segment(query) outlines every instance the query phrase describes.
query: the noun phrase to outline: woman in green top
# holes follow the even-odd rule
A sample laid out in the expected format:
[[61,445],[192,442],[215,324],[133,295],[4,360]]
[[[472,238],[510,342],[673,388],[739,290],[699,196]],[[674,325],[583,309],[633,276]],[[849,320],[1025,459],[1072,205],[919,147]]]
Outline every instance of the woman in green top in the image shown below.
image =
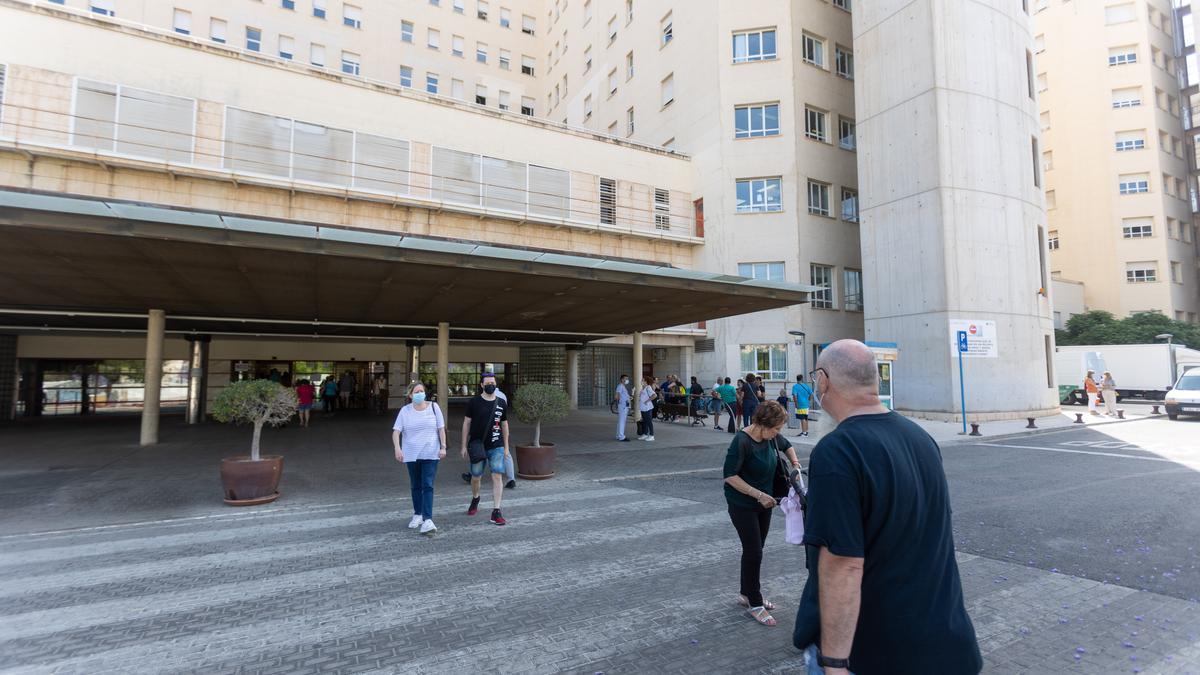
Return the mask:
[[[748,614],[762,625],[775,626],[776,622],[769,612],[775,606],[762,597],[760,582],[762,553],[776,501],[771,493],[779,459],[777,450],[785,452],[792,466],[798,469],[800,464],[794,449],[782,433],[787,421],[787,413],[776,401],[767,401],[756,408],[750,424],[739,432],[729,447],[724,464],[724,488],[729,514],[742,545],[739,604],[748,608]],[[740,449],[743,443],[748,447],[743,460]]]

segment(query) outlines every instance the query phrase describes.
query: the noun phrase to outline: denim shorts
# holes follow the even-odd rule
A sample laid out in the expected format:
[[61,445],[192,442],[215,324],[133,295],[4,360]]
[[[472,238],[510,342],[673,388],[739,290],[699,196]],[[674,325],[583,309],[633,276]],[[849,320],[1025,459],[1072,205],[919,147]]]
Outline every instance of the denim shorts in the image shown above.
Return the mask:
[[487,450],[487,461],[474,462],[470,464],[470,474],[474,477],[482,477],[485,471],[485,464],[489,465],[491,473],[496,474],[504,474],[506,469],[504,448],[502,446]]
[[312,407],[312,403],[306,404],[298,404],[298,411],[309,411]]

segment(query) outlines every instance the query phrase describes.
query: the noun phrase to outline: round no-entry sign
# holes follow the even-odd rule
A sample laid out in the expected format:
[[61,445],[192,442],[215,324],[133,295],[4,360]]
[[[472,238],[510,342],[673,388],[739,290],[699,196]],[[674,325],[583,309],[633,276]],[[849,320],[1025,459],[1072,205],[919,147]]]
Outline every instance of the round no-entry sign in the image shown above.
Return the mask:
[[978,331],[978,329],[976,325],[972,324],[968,326],[968,331],[971,335],[975,335]]

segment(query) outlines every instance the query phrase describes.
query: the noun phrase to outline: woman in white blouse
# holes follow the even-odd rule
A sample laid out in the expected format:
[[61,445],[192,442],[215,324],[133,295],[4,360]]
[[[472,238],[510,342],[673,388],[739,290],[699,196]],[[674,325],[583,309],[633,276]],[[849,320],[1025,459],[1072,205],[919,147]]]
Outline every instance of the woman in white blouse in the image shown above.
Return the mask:
[[392,438],[397,461],[405,463],[410,477],[414,514],[408,526],[411,530],[420,527],[421,534],[431,533],[437,529],[432,520],[433,489],[439,460],[445,457],[447,444],[444,416],[437,404],[427,401],[425,386],[419,381],[409,386],[409,398],[411,402],[400,410],[394,423]]

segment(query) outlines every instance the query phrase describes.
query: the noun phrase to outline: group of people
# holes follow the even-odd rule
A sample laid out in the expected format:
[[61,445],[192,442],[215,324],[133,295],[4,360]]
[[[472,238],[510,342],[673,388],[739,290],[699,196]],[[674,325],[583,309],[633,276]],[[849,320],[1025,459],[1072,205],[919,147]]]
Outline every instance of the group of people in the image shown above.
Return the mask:
[[[471,484],[471,498],[467,512],[468,517],[476,515],[481,501],[481,483],[485,473],[491,474],[492,506],[490,522],[502,527],[507,523],[500,510],[504,489],[515,487],[515,472],[511,451],[508,416],[509,406],[507,399],[498,388],[495,375],[485,372],[480,381],[480,392],[469,401],[462,425],[460,454],[469,464],[470,470],[462,476]],[[392,438],[396,460],[405,464],[410,478],[413,514],[408,527],[426,535],[438,530],[432,519],[433,509],[434,485],[439,462],[448,454],[445,416],[437,403],[428,400],[425,385],[418,381],[410,385],[408,392],[409,403],[400,409],[393,426]]]
[[1091,415],[1101,416],[1098,410],[1098,403],[1101,399],[1105,407],[1105,416],[1118,416],[1116,405],[1118,397],[1115,380],[1110,371],[1104,371],[1102,379],[1098,384],[1094,377],[1095,370],[1088,370],[1084,379],[1084,388],[1087,399],[1088,409]]
[[[296,381],[295,387],[298,403],[298,418],[301,427],[310,427],[311,412],[319,395],[325,413],[332,413],[335,409],[348,410],[351,403],[351,395],[357,385],[357,379],[351,371],[346,371],[343,375],[340,383],[330,374],[316,386],[307,378]],[[387,409],[388,391],[385,376],[379,375],[371,383],[371,408],[378,414],[384,414]],[[278,382],[282,384],[285,375],[290,386],[291,376],[285,371]]]

